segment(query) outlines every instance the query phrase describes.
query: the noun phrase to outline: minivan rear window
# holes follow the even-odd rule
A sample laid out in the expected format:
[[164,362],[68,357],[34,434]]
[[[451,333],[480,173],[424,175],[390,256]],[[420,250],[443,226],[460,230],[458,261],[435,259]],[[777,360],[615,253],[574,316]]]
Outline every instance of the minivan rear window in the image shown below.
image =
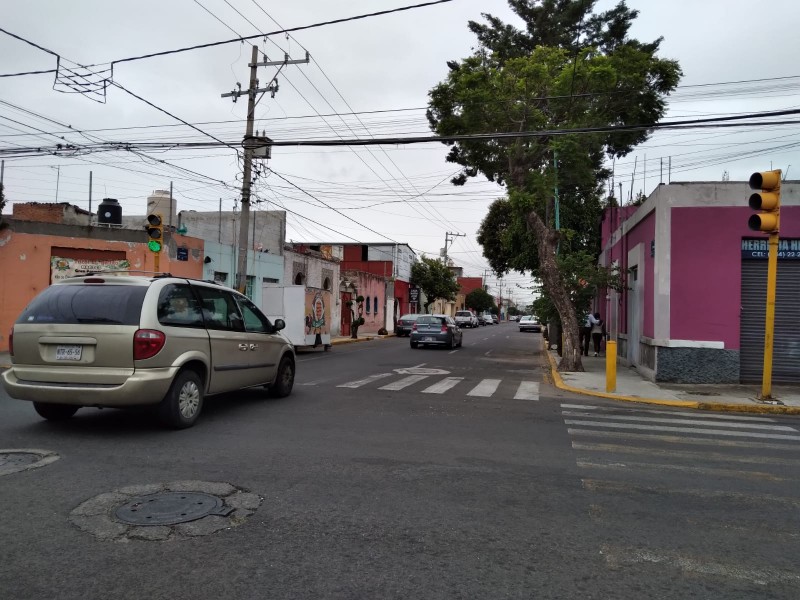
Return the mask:
[[46,289],[33,299],[18,318],[16,323],[90,324],[138,325],[144,298],[148,288],[143,286],[88,284],[86,285],[54,285]]

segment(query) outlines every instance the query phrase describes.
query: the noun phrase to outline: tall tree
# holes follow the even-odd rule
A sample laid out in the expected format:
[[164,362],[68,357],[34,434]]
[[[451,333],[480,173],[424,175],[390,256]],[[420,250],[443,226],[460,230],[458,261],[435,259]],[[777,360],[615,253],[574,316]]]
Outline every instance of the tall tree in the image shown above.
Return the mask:
[[412,264],[410,282],[420,288],[425,295],[424,312],[427,312],[429,306],[438,299],[442,299],[446,301],[454,301],[459,288],[457,279],[451,270],[442,262],[422,255],[421,260]]
[[482,288],[477,288],[465,296],[465,306],[476,311],[477,314],[481,314],[487,311],[493,311],[496,307],[494,299],[487,291]]
[[[483,15],[488,23],[469,22],[469,28],[478,36],[479,46],[470,57],[448,63],[448,77],[430,91],[428,117],[432,130],[443,136],[473,134],[526,133],[517,137],[476,138],[445,142],[451,146],[447,159],[464,167],[452,182],[458,186],[479,174],[506,187],[506,197],[494,203],[482,225],[479,240],[495,272],[531,270],[542,282],[559,315],[564,328],[565,342],[560,369],[582,370],[579,346],[578,320],[570,281],[576,277],[565,257],[572,253],[596,258],[599,248],[599,222],[603,184],[610,174],[603,164],[606,157],[623,156],[649,137],[649,128],[666,113],[666,95],[677,86],[681,73],[677,62],[656,57],[661,39],[645,44],[626,35],[638,11],[628,9],[624,1],[609,11],[593,14],[595,0],[509,0],[509,5],[525,24],[524,32],[490,15]],[[555,188],[559,197],[559,229],[555,228]]]

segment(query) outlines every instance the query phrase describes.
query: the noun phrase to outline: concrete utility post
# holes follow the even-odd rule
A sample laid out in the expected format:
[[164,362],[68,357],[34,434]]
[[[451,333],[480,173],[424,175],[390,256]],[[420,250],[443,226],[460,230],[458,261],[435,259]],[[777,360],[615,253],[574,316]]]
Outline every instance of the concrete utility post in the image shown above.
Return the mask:
[[448,248],[451,243],[458,237],[465,237],[465,234],[446,232],[445,244],[444,249],[443,259],[445,266],[447,266],[448,254]]
[[252,49],[250,65],[250,80],[248,89],[244,91],[240,89],[221,95],[221,97],[232,97],[234,102],[243,94],[248,95],[248,104],[246,130],[243,142],[244,151],[243,166],[242,200],[236,281],[236,289],[242,293],[246,291],[247,258],[249,246],[249,235],[250,205],[252,178],[252,164],[254,157],[268,159],[270,155],[271,140],[265,136],[254,136],[253,132],[256,101],[256,94],[270,91],[273,98],[278,89],[277,77],[265,88],[258,88],[257,70],[258,66],[272,66],[307,63],[311,60],[308,52],[304,60],[290,60],[287,54],[282,61],[257,62],[258,56],[258,47],[254,45]]

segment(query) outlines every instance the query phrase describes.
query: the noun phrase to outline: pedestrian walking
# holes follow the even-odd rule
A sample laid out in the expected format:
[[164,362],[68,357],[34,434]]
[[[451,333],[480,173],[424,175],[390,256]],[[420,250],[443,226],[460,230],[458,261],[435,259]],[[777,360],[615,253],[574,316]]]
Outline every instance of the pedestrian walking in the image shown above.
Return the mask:
[[591,335],[593,327],[598,320],[593,313],[588,313],[583,326],[580,331],[580,347],[581,353],[585,356],[589,357],[589,348],[592,337]]
[[594,320],[591,329],[591,333],[594,349],[594,356],[597,357],[600,351],[601,342],[607,335],[605,323],[600,317],[600,312],[593,314]]

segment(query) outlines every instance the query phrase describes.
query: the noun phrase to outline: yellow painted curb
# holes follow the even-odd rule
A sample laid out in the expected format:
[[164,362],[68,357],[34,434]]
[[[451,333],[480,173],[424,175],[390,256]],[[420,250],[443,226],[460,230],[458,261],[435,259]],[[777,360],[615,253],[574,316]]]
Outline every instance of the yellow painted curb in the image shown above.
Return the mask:
[[747,405],[671,400],[653,399],[627,396],[582,389],[565,384],[557,370],[557,366],[550,352],[544,349],[551,367],[551,373],[554,384],[557,388],[579,394],[615,400],[665,406],[688,408],[711,411],[768,414],[782,414],[795,415],[800,414],[800,407],[792,407],[780,405]]

